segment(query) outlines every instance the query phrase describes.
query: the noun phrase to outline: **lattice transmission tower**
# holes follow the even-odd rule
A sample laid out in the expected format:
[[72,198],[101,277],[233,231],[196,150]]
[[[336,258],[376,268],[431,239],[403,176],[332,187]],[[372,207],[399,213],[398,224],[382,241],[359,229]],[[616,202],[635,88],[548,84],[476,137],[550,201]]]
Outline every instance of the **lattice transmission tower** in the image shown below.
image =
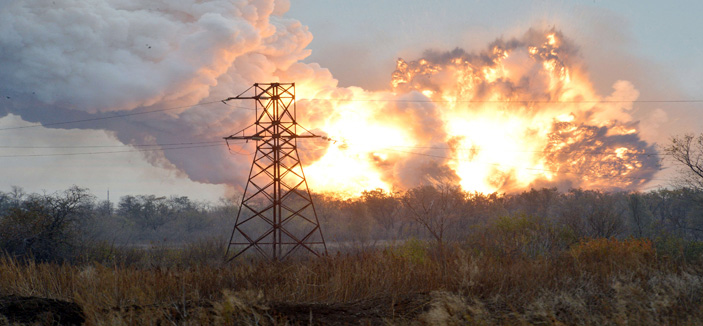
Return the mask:
[[[255,99],[256,122],[238,133],[223,138],[227,140],[248,140],[256,141],[256,150],[226,254],[226,258],[231,260],[253,248],[260,254],[272,260],[281,260],[300,250],[308,251],[317,256],[328,251],[327,249],[297,150],[297,140],[303,138],[321,138],[296,123],[295,83],[257,83],[239,95],[224,100],[223,102],[236,99]],[[243,95],[253,89],[253,96]],[[298,134],[300,128],[304,133]]]

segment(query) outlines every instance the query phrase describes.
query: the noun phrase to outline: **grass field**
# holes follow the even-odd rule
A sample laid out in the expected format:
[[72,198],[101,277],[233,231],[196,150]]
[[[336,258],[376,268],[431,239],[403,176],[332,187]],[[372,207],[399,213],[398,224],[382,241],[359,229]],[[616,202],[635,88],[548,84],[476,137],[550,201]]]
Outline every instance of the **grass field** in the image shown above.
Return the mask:
[[555,248],[537,253],[490,241],[452,245],[442,248],[417,240],[408,241],[398,246],[330,256],[317,259],[301,259],[275,263],[243,259],[227,264],[218,259],[221,248],[214,243],[203,243],[186,248],[113,253],[113,262],[89,262],[71,265],[24,263],[8,258],[0,259],[0,295],[51,298],[74,302],[82,309],[87,325],[145,325],[250,324],[273,325],[343,324],[496,325],[534,324],[547,325],[622,325],[703,324],[703,267],[699,261],[662,253],[648,240],[593,239],[578,242],[566,248]]

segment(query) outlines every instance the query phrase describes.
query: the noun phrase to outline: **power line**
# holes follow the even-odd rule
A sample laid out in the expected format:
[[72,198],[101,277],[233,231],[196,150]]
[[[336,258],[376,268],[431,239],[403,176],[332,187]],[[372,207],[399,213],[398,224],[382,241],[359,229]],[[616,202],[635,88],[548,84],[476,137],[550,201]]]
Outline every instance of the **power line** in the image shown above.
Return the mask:
[[140,115],[162,112],[170,111],[187,108],[198,106],[207,105],[215,103],[221,103],[221,101],[211,101],[209,102],[205,102],[193,105],[186,105],[167,108],[162,109],[150,110],[138,112],[132,112],[103,117],[88,118],[84,119],[63,121],[59,122],[49,123],[43,123],[31,125],[24,126],[10,127],[0,128],[0,131],[9,130],[13,130],[43,127],[56,126],[77,123],[98,121]]
[[[490,165],[520,169],[536,171],[556,173],[557,174],[574,174],[597,178],[603,179],[604,178],[621,178],[637,180],[642,180],[647,178],[619,176],[614,177],[608,176],[597,176],[585,173],[580,172],[566,171],[560,171],[545,169],[524,167],[514,166],[497,163],[491,163],[478,161],[474,161],[449,157],[448,156],[436,155],[406,151],[398,150],[385,147],[389,150],[410,154],[432,157],[436,158],[449,159],[453,159],[461,161]],[[656,179],[652,178],[647,180],[648,181],[654,180],[659,181],[672,181],[670,180],[660,179]]]
[[247,110],[256,111],[256,109],[246,107],[231,105],[226,102],[219,101],[230,107],[234,108],[243,109]]
[[[171,143],[141,144],[107,145],[90,145],[68,146],[0,146],[0,148],[9,149],[72,149],[95,148],[112,148],[135,147],[162,147],[167,146],[190,145],[213,144],[218,144],[222,141],[216,141],[191,142]],[[501,150],[481,149],[478,151],[484,151],[510,153],[553,153],[558,154],[579,152],[576,154],[585,155],[622,154],[621,153],[605,151],[580,151],[576,150],[551,152],[547,151],[513,151]],[[390,145],[383,148],[399,148],[420,149],[443,150],[473,150],[472,148],[462,147],[453,147],[417,146],[395,145]],[[661,153],[624,153],[630,156],[666,156],[671,154]],[[244,153],[233,151],[243,155],[246,154],[250,155],[253,153]],[[234,142],[234,144],[242,144],[245,142]]]
[[[221,142],[210,141],[208,142],[199,142],[181,143],[161,144],[149,145],[151,144],[137,145],[130,146],[176,146],[174,147],[167,147],[148,149],[140,149],[120,151],[84,152],[74,153],[33,154],[4,155],[0,155],[0,158],[37,157],[73,156],[124,153],[174,150],[187,149],[204,148],[220,146]],[[559,174],[574,174],[597,178],[611,178],[613,177],[597,176],[586,173],[570,171],[561,171],[545,169],[515,166],[498,163],[492,163],[453,158],[453,157],[408,151],[391,148],[396,146],[382,147],[387,150],[409,154],[445,159],[453,159],[461,161],[519,169],[554,173]],[[42,148],[95,148],[116,147],[114,146],[91,146],[81,147],[78,146],[74,147],[39,147]],[[229,148],[227,150],[232,154],[251,155],[254,153],[243,153],[239,151],[234,151]],[[616,176],[620,178],[638,180],[642,180],[646,178]],[[660,179],[652,178],[647,181],[672,181],[667,179]],[[413,148],[407,145],[406,147]],[[1,148],[8,148],[6,146]]]
[[[569,101],[561,100],[437,100],[429,99],[423,100],[401,99],[347,99],[325,98],[309,98],[297,100],[318,101],[357,102],[386,102],[429,103],[528,103],[555,104],[573,104],[584,103],[588,104],[607,103],[703,103],[703,99],[661,100],[636,100],[632,101],[620,100],[567,100]],[[169,108],[119,114],[111,116],[62,121],[50,123],[45,123],[23,126],[0,128],[0,131],[65,125],[70,124],[77,123],[98,121],[154,113],[163,112],[217,103],[221,103],[224,101],[210,101],[197,104],[173,107]],[[251,108],[230,105],[226,103],[224,104],[237,109],[256,110]]]
[[[612,151],[603,151],[589,150],[585,151],[573,150],[563,151],[565,150],[549,151],[545,150],[525,151],[514,151],[498,150],[478,148],[477,151],[501,152],[508,153],[553,153],[557,154],[564,153],[571,153],[578,152],[578,154],[587,155],[614,154],[626,154],[629,156],[668,156],[672,154],[664,153],[654,153],[650,152],[636,153],[632,153],[628,152],[624,153],[620,153]],[[396,147],[405,148],[424,149],[447,150],[474,150],[473,148],[461,147],[445,147],[423,146],[412,146],[396,145],[386,146],[389,147]]]
[[218,141],[189,142],[175,143],[168,143],[146,144],[134,144],[112,145],[88,145],[66,146],[0,146],[0,148],[11,149],[68,149],[97,148],[113,148],[136,147],[160,147],[167,146],[190,145],[213,144],[217,143],[218,144],[222,142],[218,140]]
[[243,152],[236,150],[234,150],[229,147],[228,146],[228,150],[230,154],[246,155],[249,156],[256,154],[253,152]]
[[[435,158],[450,159],[467,162],[506,167],[517,169],[529,170],[533,171],[548,172],[558,174],[573,174],[585,176],[602,179],[605,178],[614,178],[609,176],[598,176],[586,173],[581,172],[567,171],[561,171],[545,169],[525,167],[515,166],[498,163],[491,163],[487,162],[475,161],[451,157],[442,155],[438,155],[408,151],[401,150],[392,148],[395,147],[401,147],[399,146],[388,146],[380,148],[383,150],[387,150],[404,153]],[[620,178],[638,180],[642,180],[647,178],[632,177],[620,176],[615,177]],[[667,179],[657,179],[653,178],[651,179],[647,179],[647,181],[672,181]],[[411,148],[413,147],[407,146]]]
[[[630,152],[620,153],[613,151],[588,150],[582,151],[574,149],[572,150],[563,150],[549,151],[545,150],[523,151],[512,150],[496,149],[474,148],[466,147],[448,147],[426,146],[391,145],[383,147],[385,148],[399,148],[420,149],[443,150],[463,150],[468,151],[475,150],[478,152],[482,152],[486,151],[491,152],[514,153],[552,153],[556,154],[569,153],[576,153],[582,155],[624,154],[631,156],[670,156],[671,154],[656,152],[652,152],[632,153]],[[339,141],[344,144],[351,144],[358,147],[359,144],[350,143],[343,140]],[[370,145],[366,146],[361,147],[375,147]]]
[[41,154],[29,154],[7,155],[0,155],[0,158],[8,158],[31,157],[43,157],[66,156],[91,155],[120,153],[139,152],[161,151],[172,150],[203,148],[221,146],[225,144],[212,144],[210,145],[203,145],[181,146],[161,148],[149,149],[123,150],[125,151],[112,151],[90,152],[68,153]]
[[625,100],[520,100],[522,99],[514,100],[437,100],[429,99],[423,100],[401,99],[345,99],[323,98],[308,98],[306,99],[299,99],[299,101],[305,100],[312,101],[326,101],[349,102],[399,102],[422,103],[523,103],[558,104],[562,103],[567,104],[573,104],[584,103],[588,104],[607,103],[611,103],[615,104],[620,103],[703,103],[703,99],[663,100],[635,100],[631,101]]

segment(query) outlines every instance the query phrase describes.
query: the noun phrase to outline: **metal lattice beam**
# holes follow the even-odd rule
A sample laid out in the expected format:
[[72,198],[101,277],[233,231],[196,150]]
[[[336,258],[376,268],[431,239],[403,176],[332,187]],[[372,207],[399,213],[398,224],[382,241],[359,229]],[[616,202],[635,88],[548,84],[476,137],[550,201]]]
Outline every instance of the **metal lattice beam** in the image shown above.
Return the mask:
[[326,246],[297,150],[297,139],[302,138],[321,138],[311,133],[298,134],[299,126],[296,121],[295,90],[295,83],[259,83],[252,86],[248,91],[253,89],[253,96],[238,96],[229,98],[224,101],[236,99],[254,99],[256,104],[256,121],[250,134],[245,134],[246,129],[241,133],[225,137],[226,140],[251,140],[257,142],[256,150],[226,254],[226,258],[230,260],[236,258],[252,248],[265,257],[274,260],[284,259],[300,249],[305,250],[317,256],[327,252]]

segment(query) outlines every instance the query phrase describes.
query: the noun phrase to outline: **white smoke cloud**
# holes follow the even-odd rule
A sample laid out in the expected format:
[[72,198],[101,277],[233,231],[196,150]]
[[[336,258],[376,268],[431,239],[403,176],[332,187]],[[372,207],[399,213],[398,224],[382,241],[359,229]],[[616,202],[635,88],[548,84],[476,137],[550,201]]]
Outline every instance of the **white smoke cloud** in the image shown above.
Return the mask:
[[628,122],[632,120],[631,112],[634,106],[634,102],[639,98],[640,93],[631,82],[623,80],[618,80],[613,85],[613,91],[610,96],[605,97],[604,102],[596,113],[592,116],[592,120],[602,122],[612,120],[616,120],[622,122]]
[[[0,13],[0,44],[2,63],[0,74],[3,89],[14,93],[31,94],[43,102],[68,108],[92,112],[108,110],[127,110],[142,106],[149,106],[165,101],[171,104],[192,104],[209,96],[220,83],[247,83],[260,71],[270,77],[272,71],[284,68],[309,54],[305,48],[312,36],[300,23],[272,15],[275,11],[280,12],[290,5],[285,1],[280,2],[282,10],[275,1],[154,1],[100,0],[55,0],[51,2],[29,0],[8,2]],[[237,69],[231,69],[237,60]]]
[[[127,144],[190,142],[218,140],[253,121],[252,111],[240,110],[225,105],[187,108],[198,103],[220,100],[240,92],[255,82],[277,81],[277,75],[293,78],[300,76],[302,81],[322,78],[333,87],[337,84],[327,70],[315,64],[303,64],[298,62],[309,55],[308,45],[312,39],[311,33],[298,21],[281,17],[291,5],[287,0],[224,1],[220,0],[137,1],[133,0],[54,0],[50,2],[35,0],[3,2],[0,12],[0,94],[12,94],[13,101],[0,106],[0,116],[15,113],[29,121],[48,122],[109,115],[106,111],[124,111],[183,106],[181,111],[111,120],[87,125],[69,125],[60,127],[102,129],[111,130],[120,141]],[[191,180],[208,183],[241,184],[251,157],[230,154],[222,147],[144,154],[153,165],[177,170],[188,175]],[[252,103],[235,103],[245,107]]]

